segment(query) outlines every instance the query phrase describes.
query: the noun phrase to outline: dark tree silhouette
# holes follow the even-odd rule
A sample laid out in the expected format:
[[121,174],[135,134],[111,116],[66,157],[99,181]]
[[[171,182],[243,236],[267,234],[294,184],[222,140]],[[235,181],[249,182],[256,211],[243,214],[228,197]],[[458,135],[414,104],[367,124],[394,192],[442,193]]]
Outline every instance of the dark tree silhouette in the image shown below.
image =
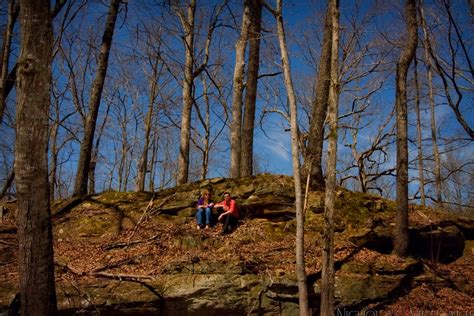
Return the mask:
[[408,147],[407,136],[408,132],[407,121],[407,93],[406,89],[407,83],[407,75],[410,64],[415,55],[418,40],[417,31],[416,6],[415,0],[406,0],[405,5],[405,11],[407,23],[407,31],[408,39],[397,63],[396,84],[396,105],[397,137],[397,211],[394,235],[394,252],[400,256],[405,256],[407,252],[409,240],[408,231]]
[[50,6],[50,0],[21,0],[20,8],[21,37],[22,41],[17,74],[17,110],[16,127],[17,133],[16,144],[15,169],[18,203],[17,225],[18,229],[21,315],[53,315],[57,312],[56,302],[52,237],[48,176],[48,158],[47,154],[49,109],[50,105],[52,50],[53,40]]
[[119,7],[121,0],[111,0],[111,3],[103,36],[98,62],[98,66],[95,78],[92,87],[89,103],[89,113],[87,117],[83,140],[81,144],[80,155],[77,170],[74,191],[74,196],[82,196],[87,194],[88,179],[93,147],[93,143],[97,119],[104,83],[108,66],[108,62],[113,35]]

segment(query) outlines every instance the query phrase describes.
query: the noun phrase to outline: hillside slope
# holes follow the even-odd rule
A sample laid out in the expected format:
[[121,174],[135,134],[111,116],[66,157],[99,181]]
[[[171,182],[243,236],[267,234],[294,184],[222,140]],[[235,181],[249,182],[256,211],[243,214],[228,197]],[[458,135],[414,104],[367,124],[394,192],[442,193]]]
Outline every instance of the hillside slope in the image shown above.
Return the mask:
[[[61,314],[68,315],[82,310],[85,314],[118,315],[122,314],[209,315],[275,314],[292,315],[297,312],[297,290],[294,253],[295,231],[292,178],[284,176],[260,175],[255,177],[234,180],[221,178],[203,181],[153,193],[126,193],[110,192],[77,200],[62,201],[53,205],[54,240],[58,302]],[[414,206],[410,208],[411,257],[402,260],[391,254],[391,233],[394,223],[394,203],[375,196],[341,190],[337,194],[336,235],[336,302],[339,310],[348,312],[372,309],[399,313],[405,310],[474,312],[474,267],[474,218],[458,217],[439,211]],[[239,226],[231,235],[219,235],[220,224],[210,230],[196,230],[194,216],[196,200],[203,189],[212,190],[216,201],[223,191],[230,191],[237,201],[243,216]],[[323,197],[321,192],[310,192],[305,227],[305,250],[311,306],[316,313],[319,305]],[[16,262],[15,229],[11,219],[5,218],[0,227],[0,311],[6,311],[16,294],[18,277]],[[14,210],[14,205],[6,204],[7,208]]]

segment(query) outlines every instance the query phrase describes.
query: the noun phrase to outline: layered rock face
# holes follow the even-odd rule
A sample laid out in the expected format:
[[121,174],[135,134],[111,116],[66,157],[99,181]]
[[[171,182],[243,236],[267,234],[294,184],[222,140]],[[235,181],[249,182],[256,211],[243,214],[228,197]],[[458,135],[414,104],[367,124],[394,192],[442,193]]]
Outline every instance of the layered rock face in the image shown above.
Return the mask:
[[[54,225],[56,270],[58,301],[61,314],[134,315],[294,315],[298,313],[298,289],[296,283],[294,245],[295,240],[294,197],[292,177],[265,175],[240,179],[211,179],[153,193],[126,193],[110,192],[82,199],[58,202],[55,206]],[[376,196],[352,192],[341,189],[338,193],[336,221],[336,267],[335,291],[337,310],[341,313],[379,309],[424,282],[441,287],[454,285],[470,293],[474,280],[459,280],[450,282],[426,269],[426,262],[452,262],[463,256],[473,256],[470,238],[474,236],[474,219],[454,216],[444,212],[413,206],[410,211],[411,256],[403,260],[391,254],[395,204]],[[320,292],[320,275],[323,196],[323,192],[310,192],[307,201],[305,243],[310,302],[314,313],[318,313]],[[203,189],[211,190],[214,201],[221,201],[223,191],[229,191],[238,203],[242,217],[238,227],[231,235],[219,235],[220,224],[208,230],[196,230],[194,217],[197,199]],[[14,244],[0,243],[1,279],[0,285],[0,312],[6,313],[17,291],[16,250]],[[14,227],[0,235],[1,240],[15,239]]]

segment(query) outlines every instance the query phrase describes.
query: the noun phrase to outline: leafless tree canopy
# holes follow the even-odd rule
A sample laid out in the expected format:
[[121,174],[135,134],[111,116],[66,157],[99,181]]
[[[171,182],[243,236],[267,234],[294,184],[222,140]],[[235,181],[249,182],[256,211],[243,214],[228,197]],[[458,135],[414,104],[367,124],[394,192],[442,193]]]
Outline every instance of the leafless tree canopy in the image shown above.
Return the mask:
[[[108,190],[152,190],[206,178],[247,176],[261,172],[292,174],[290,102],[287,91],[274,12],[277,2],[250,0],[239,3],[228,1],[76,1],[55,1],[50,11],[53,25],[52,82],[49,114],[48,181],[52,199]],[[408,65],[406,78],[407,144],[407,201],[439,206],[461,212],[472,212],[473,188],[473,84],[474,80],[472,4],[468,1],[421,1],[417,7],[418,31],[416,62]],[[404,2],[354,1],[340,7],[338,81],[338,127],[336,171],[336,185],[396,198],[396,73],[398,60],[407,42],[407,36],[398,26],[406,24]],[[296,3],[282,2],[282,9],[297,112],[297,137],[302,177],[314,189],[323,189],[327,179],[329,129],[327,111],[329,85],[331,28],[326,5],[318,2]],[[3,197],[13,197],[18,190],[13,169],[18,94],[15,87],[21,41],[19,17],[20,7],[18,0],[4,0],[0,11],[1,53],[0,110],[0,185]],[[108,15],[116,19],[112,34]]]

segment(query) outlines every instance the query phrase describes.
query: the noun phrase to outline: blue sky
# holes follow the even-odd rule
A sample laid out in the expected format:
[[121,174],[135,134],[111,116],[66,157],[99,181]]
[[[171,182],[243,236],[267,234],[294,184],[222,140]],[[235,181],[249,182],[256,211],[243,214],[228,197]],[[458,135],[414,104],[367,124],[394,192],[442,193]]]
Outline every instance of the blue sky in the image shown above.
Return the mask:
[[[404,33],[404,23],[401,19],[401,2],[389,3],[362,1],[358,11],[355,1],[341,3],[341,43],[347,42],[351,28],[349,23],[353,17],[360,24],[371,10],[380,9],[358,33],[360,42],[354,53],[370,44],[369,52],[365,53],[362,65],[366,68],[380,57],[379,52],[392,48],[386,53],[385,62],[377,72],[365,79],[356,80],[344,87],[340,99],[340,115],[349,112],[354,98],[362,96],[372,82],[381,83],[381,89],[358,107],[370,103],[361,124],[365,126],[358,134],[358,149],[363,150],[376,135],[379,127],[393,109],[395,93],[394,80],[395,62],[401,49],[396,45]],[[306,62],[312,58],[317,60],[320,49],[321,32],[325,3],[318,1],[295,1],[284,1],[284,13],[293,79],[299,100],[299,120],[303,131],[307,130],[308,119],[302,107],[308,107],[313,97],[312,87],[314,83],[315,65]],[[285,110],[286,93],[281,76],[266,78],[259,82],[259,95],[256,121],[254,150],[259,171],[292,175],[290,136],[289,123],[277,114],[267,115],[263,121],[264,134],[259,124],[260,112],[264,107]],[[136,114],[141,116],[147,102],[147,85],[143,66],[128,59],[132,48],[136,48],[137,35],[143,36],[143,31],[136,28],[138,20],[152,18],[157,22],[161,21],[161,13],[154,7],[138,16],[135,12],[137,2],[130,2],[125,22],[123,12],[118,21],[112,49],[107,85],[123,85],[120,92],[127,97],[130,106],[141,108]],[[265,11],[261,74],[279,71],[280,54],[274,31],[276,21]],[[109,120],[101,149],[102,162],[98,170],[98,178],[107,178],[113,170],[111,163],[117,153],[118,123],[115,119],[119,113],[114,107]],[[80,25],[73,24],[70,32],[80,34],[82,43],[87,40],[87,29],[96,33],[95,46],[100,39],[107,6],[97,3],[89,5]],[[442,91],[437,89],[437,103],[436,116],[439,127],[439,134],[445,138],[457,137],[463,133],[442,96]],[[228,128],[217,143],[209,176],[227,176],[229,157]],[[219,43],[223,45],[222,59],[226,61],[219,78],[229,83],[232,78],[234,62],[234,45],[239,31],[226,29],[227,33]],[[165,25],[170,34],[166,36],[166,56],[170,63],[180,63],[183,58],[180,34],[170,27],[177,24],[176,20],[168,17]],[[62,168],[64,178],[73,179],[78,155],[78,142],[71,142],[64,149],[62,156],[65,162]],[[173,115],[178,121],[181,103],[180,78],[182,74],[177,72],[177,80],[167,84],[162,91],[172,96],[175,108]],[[350,129],[340,130],[339,154],[341,170],[348,164],[352,154],[346,144],[351,144]],[[463,85],[467,86],[461,106],[470,124],[474,126],[472,81],[464,80]],[[132,118],[126,131],[136,154],[143,130],[135,128]],[[465,23],[469,18],[466,2],[456,1],[456,18]],[[428,114],[425,89],[422,104],[425,139],[430,137]],[[3,125],[1,132],[5,136],[2,146],[12,149],[12,130]],[[124,78],[119,67],[130,63],[130,71],[132,91],[125,84]],[[456,154],[464,160],[472,159],[474,150],[472,143]],[[462,31],[467,40],[469,53],[473,51],[473,34],[468,27]],[[231,0],[238,28],[240,3]],[[389,150],[387,166],[393,166],[395,161],[393,144]],[[410,137],[415,139],[414,114],[410,111]],[[3,155],[0,165],[11,165],[11,156]],[[98,122],[102,121],[105,110],[106,97],[104,97]],[[79,121],[76,116],[70,123],[70,128],[79,128]],[[345,118],[340,125],[354,125],[353,118]],[[419,75],[426,77],[424,65],[419,63]],[[90,83],[94,75],[92,69],[85,78]],[[199,1],[210,8],[216,1]],[[427,156],[431,150],[429,141],[425,140]],[[231,99],[230,89],[226,86],[227,102]],[[65,100],[64,109],[72,108],[70,101]],[[411,145],[410,158],[415,157],[415,147]],[[18,53],[18,42],[15,43],[13,56]],[[176,138],[178,131],[166,130]],[[163,142],[160,146],[177,146],[176,142],[167,145]],[[133,93],[142,93],[134,99]],[[200,32],[200,37],[206,36],[205,32]],[[133,188],[133,178],[128,183]],[[418,57],[423,56],[420,47]],[[164,118],[160,124],[168,124]],[[447,140],[441,139],[442,147]],[[443,36],[439,45],[443,46]],[[144,1],[149,5],[155,2]],[[55,66],[58,73],[61,67]],[[160,155],[159,160],[167,158]],[[427,2],[430,9],[432,2]],[[393,120],[386,129],[393,125]],[[88,95],[86,91],[85,96],[87,102]]]

